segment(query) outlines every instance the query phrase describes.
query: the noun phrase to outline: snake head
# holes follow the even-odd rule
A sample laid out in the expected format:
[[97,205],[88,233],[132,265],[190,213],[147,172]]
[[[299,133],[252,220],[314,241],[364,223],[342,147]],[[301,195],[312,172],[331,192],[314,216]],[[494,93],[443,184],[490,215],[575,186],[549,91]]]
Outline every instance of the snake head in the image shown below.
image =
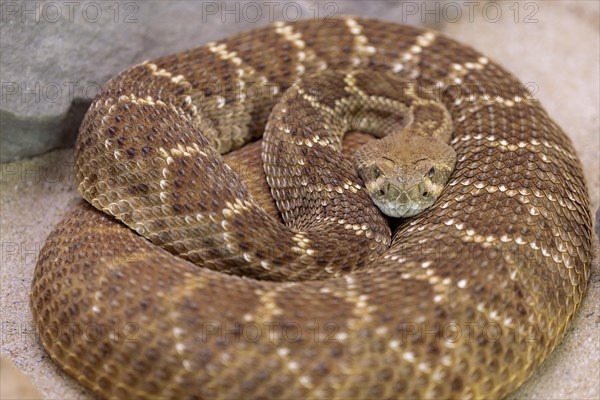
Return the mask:
[[373,142],[377,148],[364,146],[355,154],[355,162],[358,172],[362,179],[371,198],[377,207],[385,214],[391,217],[408,217],[415,216],[433,205],[440,195],[448,180],[454,168],[456,161],[456,155],[451,146],[437,138],[414,136],[410,136],[399,142],[393,142],[383,139]]

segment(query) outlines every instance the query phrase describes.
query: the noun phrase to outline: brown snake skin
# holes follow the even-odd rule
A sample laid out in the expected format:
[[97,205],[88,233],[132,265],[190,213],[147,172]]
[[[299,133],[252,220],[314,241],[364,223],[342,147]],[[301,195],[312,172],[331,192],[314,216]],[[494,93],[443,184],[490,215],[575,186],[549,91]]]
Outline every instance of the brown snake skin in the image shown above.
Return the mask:
[[[78,190],[93,206],[115,216],[134,230],[88,205],[81,205],[52,232],[40,254],[32,286],[31,305],[42,343],[56,364],[102,398],[461,398],[505,396],[521,384],[560,341],[585,292],[591,258],[591,217],[582,169],[571,142],[515,77],[472,49],[431,31],[385,22],[347,17],[327,23],[304,21],[261,28],[195,49],[133,66],[107,83],[86,114],[75,149]],[[432,92],[449,110],[454,128],[450,144],[457,153],[456,167],[443,193],[429,210],[397,224],[391,237],[388,223],[371,203],[349,161],[331,149],[326,137],[316,137],[308,110],[282,100],[267,127],[263,158],[282,212],[279,218],[262,177],[241,184],[236,176],[253,177],[261,158],[259,141],[227,157],[235,175],[219,156],[261,136],[274,101],[301,77],[351,68],[396,75]],[[352,134],[344,151],[369,140]],[[315,97],[320,105],[333,100],[325,94]]]

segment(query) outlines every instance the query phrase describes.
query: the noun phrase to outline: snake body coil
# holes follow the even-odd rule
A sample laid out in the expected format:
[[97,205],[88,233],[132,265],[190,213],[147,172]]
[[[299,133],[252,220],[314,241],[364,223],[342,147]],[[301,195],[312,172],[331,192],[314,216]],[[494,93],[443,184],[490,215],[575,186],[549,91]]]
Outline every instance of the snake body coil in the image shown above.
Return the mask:
[[[108,82],[87,112],[75,151],[78,190],[91,205],[81,205],[53,231],[41,252],[33,281],[31,305],[42,342],[53,360],[78,381],[103,397],[236,398],[339,398],[502,397],[522,383],[560,341],[585,292],[591,255],[591,218],[582,170],[570,141],[523,85],[498,65],[469,48],[430,31],[385,22],[348,17],[326,23],[306,21],[261,28],[195,49],[136,65]],[[391,238],[387,222],[372,204],[351,163],[340,154],[340,136],[327,136],[329,120],[312,112],[334,113],[349,92],[363,93],[368,105],[378,101],[383,108],[346,125],[357,130],[363,121],[371,121],[385,132],[390,111],[385,109],[392,88],[369,81],[367,70],[375,76],[395,76],[424,90],[419,98],[435,97],[449,113],[453,130],[450,144],[456,153],[456,168],[434,206],[399,226]],[[266,187],[265,178],[243,182],[238,178],[252,171],[262,156],[269,184],[284,223],[259,189]],[[303,79],[327,77],[328,71],[350,71],[324,93],[310,92]],[[261,137],[267,125],[262,154],[254,142],[230,156],[231,168],[220,155]],[[420,177],[432,168],[425,164],[414,171]],[[423,148],[423,160],[435,151]],[[390,149],[402,155],[402,147]]]

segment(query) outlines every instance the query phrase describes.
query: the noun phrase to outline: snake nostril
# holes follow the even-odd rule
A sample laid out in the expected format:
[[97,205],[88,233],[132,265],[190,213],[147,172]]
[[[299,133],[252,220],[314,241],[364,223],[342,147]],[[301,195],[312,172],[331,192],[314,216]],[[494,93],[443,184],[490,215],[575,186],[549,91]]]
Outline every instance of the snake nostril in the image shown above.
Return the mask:
[[380,196],[384,196],[386,192],[384,188],[380,188],[377,192],[378,195]]
[[423,197],[427,197],[429,193],[428,191],[424,191],[422,194]]

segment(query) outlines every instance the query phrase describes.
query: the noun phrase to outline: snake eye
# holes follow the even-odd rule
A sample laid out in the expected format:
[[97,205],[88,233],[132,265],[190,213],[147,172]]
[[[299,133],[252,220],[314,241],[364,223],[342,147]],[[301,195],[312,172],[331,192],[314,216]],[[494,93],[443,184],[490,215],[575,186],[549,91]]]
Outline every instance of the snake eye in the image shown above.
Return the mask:
[[433,177],[435,172],[435,168],[433,167],[432,166],[428,173],[429,178],[432,178]]
[[382,174],[382,173],[381,169],[377,166],[374,166],[373,169],[373,175],[375,179],[379,178]]

